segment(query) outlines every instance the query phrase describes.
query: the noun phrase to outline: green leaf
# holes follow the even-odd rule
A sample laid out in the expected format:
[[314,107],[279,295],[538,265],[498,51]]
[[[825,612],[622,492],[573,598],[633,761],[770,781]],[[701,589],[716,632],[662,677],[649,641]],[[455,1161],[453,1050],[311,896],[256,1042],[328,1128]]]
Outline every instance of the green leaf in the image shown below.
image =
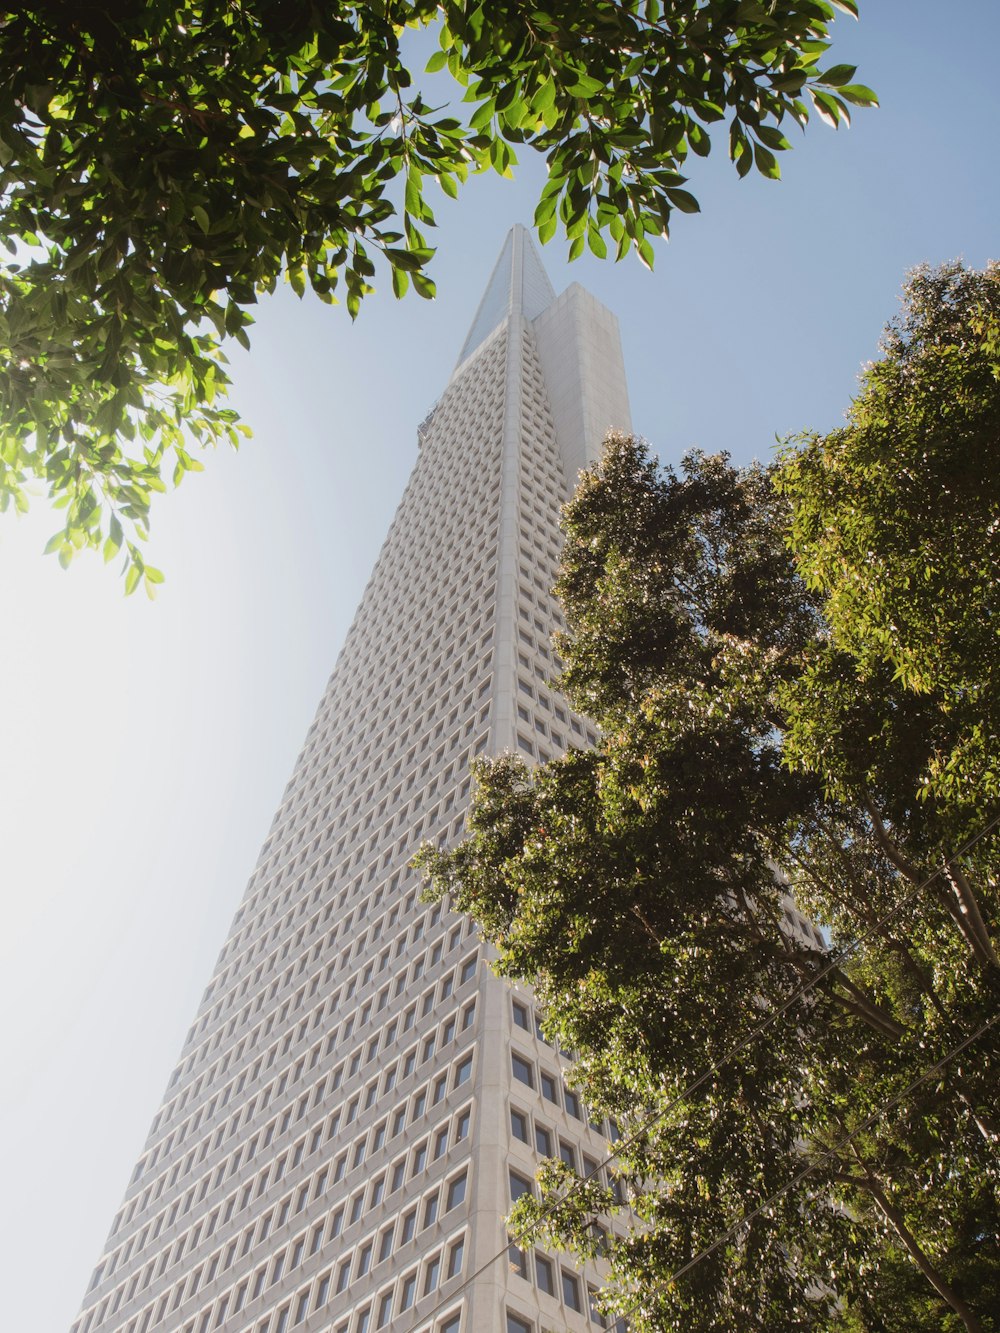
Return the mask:
[[[178,28],[176,7],[144,5],[141,25],[114,45],[112,83],[97,68],[112,49],[87,23],[50,24],[40,45],[31,23],[4,27],[10,97],[0,113],[0,159],[6,184],[4,243],[11,252],[0,309],[0,355],[6,366],[36,366],[31,396],[1,395],[0,439],[33,439],[33,457],[4,464],[25,477],[0,487],[0,507],[24,508],[30,481],[40,481],[72,519],[61,557],[88,546],[99,550],[113,504],[134,541],[146,531],[152,493],[164,487],[165,452],[184,440],[237,442],[240,427],[219,406],[226,386],[215,338],[249,348],[248,310],[282,280],[303,296],[307,283],[321,300],[345,299],[352,319],[372,290],[375,251],[426,248],[419,228],[435,225],[424,187],[432,175],[450,199],[473,170],[516,171],[515,144],[526,143],[548,166],[535,221],[543,243],[563,224],[573,253],[607,254],[609,231],[619,258],[634,241],[664,231],[672,208],[693,209],[676,167],[690,154],[709,154],[712,139],[700,123],[724,114],[775,152],[788,146],[776,127],[788,116],[804,125],[803,87],[811,87],[817,112],[837,124],[854,105],[874,105],[874,95],[839,64],[825,71],[839,98],[816,86],[829,44],[829,0],[686,0],[615,3],[587,0],[582,7],[447,6],[444,24],[433,1],[377,6],[294,6],[295,22],[241,23],[232,4],[197,6],[199,21]],[[463,91],[471,121],[427,104],[415,87],[413,59],[433,77],[447,69]],[[74,443],[95,471],[84,496],[62,425],[71,421]],[[401,40],[405,29],[433,26],[440,50]],[[753,164],[736,131],[730,151],[741,176]],[[142,91],[142,115],[127,107],[129,89]],[[178,482],[190,468],[177,454],[171,472]]]
[[870,88],[860,84],[840,85],[837,90],[840,97],[853,104],[861,106],[872,106],[876,107],[879,105],[877,95]]
[[759,139],[771,149],[778,151],[789,151],[792,146],[788,140],[780,130],[772,126],[763,125],[756,128],[755,132]]
[[856,72],[856,66],[844,64],[840,64],[832,67],[818,76],[817,83],[828,86],[838,86],[850,83]]
[[780,167],[773,153],[761,144],[755,144],[753,150],[756,167],[761,174],[771,179],[780,179]]
[[606,243],[598,228],[593,224],[588,227],[587,236],[587,241],[590,249],[594,255],[601,259],[606,258],[608,252]]
[[680,188],[670,187],[665,192],[670,203],[684,213],[693,214],[700,212],[700,206],[696,198],[689,192]]
[[414,288],[421,297],[425,299],[433,299],[436,294],[436,288],[434,282],[422,272],[415,272],[411,275]]

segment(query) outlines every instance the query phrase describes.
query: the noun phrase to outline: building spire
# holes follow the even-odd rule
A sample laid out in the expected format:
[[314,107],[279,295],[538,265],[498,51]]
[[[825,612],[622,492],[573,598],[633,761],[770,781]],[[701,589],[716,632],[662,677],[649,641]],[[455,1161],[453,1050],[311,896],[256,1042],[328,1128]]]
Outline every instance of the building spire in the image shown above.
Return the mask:
[[555,300],[555,292],[541,262],[530,234],[523,225],[516,224],[508,233],[499,257],[460,354],[458,364],[464,362],[496,327],[512,314],[516,313],[529,320],[534,319]]

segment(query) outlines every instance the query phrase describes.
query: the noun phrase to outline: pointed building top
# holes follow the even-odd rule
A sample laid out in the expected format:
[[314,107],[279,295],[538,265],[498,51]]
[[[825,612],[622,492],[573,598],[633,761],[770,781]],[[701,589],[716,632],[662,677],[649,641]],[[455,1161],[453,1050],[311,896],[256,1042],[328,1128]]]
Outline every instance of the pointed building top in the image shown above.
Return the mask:
[[503,248],[460,354],[458,364],[464,362],[496,327],[511,314],[516,312],[530,320],[540,314],[555,299],[555,292],[543,267],[530,235],[525,227],[519,224],[513,227],[506,237]]

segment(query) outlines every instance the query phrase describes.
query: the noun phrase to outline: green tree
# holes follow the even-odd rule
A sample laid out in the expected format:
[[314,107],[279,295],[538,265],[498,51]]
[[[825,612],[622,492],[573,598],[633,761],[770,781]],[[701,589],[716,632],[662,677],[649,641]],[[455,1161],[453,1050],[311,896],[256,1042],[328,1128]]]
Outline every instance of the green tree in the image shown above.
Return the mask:
[[[219,403],[227,382],[220,342],[230,336],[246,344],[250,306],[283,275],[300,295],[307,285],[325,301],[342,292],[353,317],[381,264],[399,296],[411,286],[430,297],[431,181],[453,197],[472,170],[510,171],[521,143],[546,156],[550,172],[535,218],[543,242],[563,227],[573,255],[634,249],[652,265],[651,236],[665,234],[673,209],[697,210],[681,170],[688,155],[709,152],[711,123],[724,121],[736,170],[776,176],[787,123],[805,124],[812,108],[834,125],[874,98],[846,65],[823,66],[834,8],[856,14],[856,0],[776,0],[767,6],[730,0],[562,0],[543,6],[400,0],[329,6],[276,0],[108,0],[40,0],[0,11],[0,234],[13,258],[0,268],[0,351],[9,369],[0,397],[0,507],[26,507],[29,480],[41,478],[66,517],[51,545],[65,564],[85,546],[123,553],[128,589],[158,580],[135,543],[147,530],[152,494],[200,465],[190,446],[240,437],[235,413]],[[436,24],[440,43],[426,74],[445,77],[462,98],[455,108],[432,106],[414,85],[405,32]]]
[[[595,1219],[619,1206],[597,1181],[575,1183],[560,1162],[541,1168],[539,1200],[522,1200],[514,1222],[525,1234],[609,1258],[608,1306],[642,1329],[990,1329],[1000,1277],[997,1092],[997,843],[988,826],[996,809],[979,764],[953,765],[949,781],[928,787],[924,774],[955,729],[953,680],[976,698],[997,657],[982,635],[952,634],[944,680],[926,670],[917,683],[874,655],[852,616],[871,612],[859,577],[836,609],[827,583],[813,575],[802,527],[834,543],[839,487],[805,483],[833,465],[816,439],[775,467],[733,470],[724,459],[690,456],[679,473],[658,470],[634,440],[612,437],[600,467],[585,476],[568,510],[560,594],[566,614],[563,688],[603,728],[599,746],[530,771],[511,757],[482,765],[467,840],[449,852],[424,851],[421,863],[435,889],[472,914],[499,952],[499,971],[534,984],[551,1035],[581,1054],[575,1076],[587,1098],[623,1126],[616,1171],[639,1224],[619,1240],[594,1230]],[[969,350],[969,394],[957,369],[948,390],[984,428],[1000,402],[1000,386],[980,375],[987,307],[980,278],[951,271],[916,278],[905,317],[867,381],[851,420],[876,418],[866,399],[916,340],[917,325],[950,310],[953,343]],[[885,570],[912,560],[929,530],[923,503],[915,501],[888,439],[881,486],[858,484],[848,499],[853,523],[884,535]],[[983,462],[975,504],[955,502],[948,534],[963,568],[983,565],[1000,511],[1000,483]],[[786,885],[840,943],[856,942],[842,963],[781,926]],[[926,469],[949,493],[947,457],[965,457],[944,430],[921,437]],[[929,386],[913,366],[904,377],[912,417]],[[890,432],[911,429],[902,398],[882,419]]]

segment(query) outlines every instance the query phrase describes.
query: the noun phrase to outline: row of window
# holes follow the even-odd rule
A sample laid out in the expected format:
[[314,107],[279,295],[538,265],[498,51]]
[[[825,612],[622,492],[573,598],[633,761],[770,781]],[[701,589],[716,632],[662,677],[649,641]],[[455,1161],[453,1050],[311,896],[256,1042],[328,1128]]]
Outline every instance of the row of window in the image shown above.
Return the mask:
[[[190,1053],[194,1039],[210,1025],[219,1023],[230,1006],[254,987],[295,949],[299,975],[305,970],[306,962],[302,948],[329,920],[337,908],[344,909],[350,889],[346,887],[340,894],[339,903],[329,902],[324,912],[317,911],[309,922],[300,927],[294,939],[289,934],[278,953],[277,947],[284,924],[280,923],[244,956],[242,972],[235,961],[213,985],[221,989],[229,972],[233,972],[234,984],[199,1021],[189,1034],[185,1050]],[[374,923],[369,934],[363,931],[361,939],[379,940],[385,929],[392,930],[402,914],[403,921],[414,912],[417,892],[413,889],[402,903],[397,902]],[[352,910],[342,922],[331,927],[324,939],[318,940],[311,950],[314,964],[330,953],[338,937],[345,938],[355,919]],[[378,910],[387,888],[392,898],[398,888],[401,874],[397,871],[388,885],[384,884],[358,904],[357,919],[359,925],[373,909]],[[215,1047],[224,1035],[231,1037],[239,1025],[247,1023],[252,1013],[261,1009],[264,1000],[259,994],[245,1005],[241,1013],[232,1016],[225,1031],[220,1028],[213,1038]],[[411,928],[412,941],[417,943],[427,925],[433,928],[440,916],[440,905],[420,916]],[[271,999],[275,998],[296,973],[294,961],[283,978],[271,982]],[[259,963],[255,971],[249,971],[253,955],[270,943],[276,947],[273,956]],[[318,901],[326,886],[317,886],[310,899],[303,897],[298,910],[298,916]],[[320,985],[321,971],[317,969],[309,985],[309,995],[314,994]],[[406,927],[396,941],[396,957],[403,952],[407,932]],[[461,928],[455,925],[449,938],[449,949],[454,948]],[[295,998],[294,1007],[298,1007],[305,995],[305,986]],[[350,1000],[357,982],[355,978],[344,998]],[[183,1062],[172,1081],[176,1081],[185,1067]],[[328,964],[325,976],[329,982],[332,968]],[[287,1003],[281,1013],[282,1020],[289,1010]],[[360,890],[362,881],[359,876],[354,888]],[[339,990],[336,995],[337,1007],[341,998]],[[206,993],[206,1001],[213,990],[211,986]],[[243,979],[238,988],[236,983],[241,975]]]
[[[473,1054],[470,1050],[449,1068],[437,1074],[434,1080],[397,1108],[391,1120],[384,1120],[357,1140],[352,1149],[343,1151],[330,1168],[324,1167],[298,1188],[295,1197],[295,1214],[302,1211],[310,1196],[317,1198],[325,1191],[332,1171],[332,1184],[339,1184],[346,1174],[380,1151],[384,1143],[400,1135],[409,1115],[411,1125],[423,1115],[430,1095],[432,1107],[442,1102],[448,1090],[462,1087],[472,1078]],[[309,1136],[303,1136],[289,1154],[281,1154],[227,1202],[224,1212],[225,1223],[281,1181],[288,1167],[295,1168],[353,1122],[360,1110],[360,1097],[355,1098],[323,1118]],[[134,1249],[139,1259],[148,1238],[151,1243],[178,1218],[187,1214],[195,1198],[195,1188],[190,1189],[182,1212],[179,1199],[138,1235],[136,1245],[131,1239],[98,1270],[92,1289],[126,1264]],[[273,1120],[265,1132],[251,1139],[249,1143],[223,1162],[214,1175],[216,1186],[251,1161],[258,1147],[268,1149],[278,1122]],[[412,1048],[401,1065],[403,1079],[413,1072],[418,1048]],[[382,1075],[385,1093],[391,1093],[396,1085],[396,1065]],[[365,1110],[374,1104],[380,1080],[374,1080],[365,1096]],[[205,1175],[198,1199],[204,1199],[213,1176]],[[290,1194],[282,1207],[281,1223],[288,1216],[293,1201]],[[185,1238],[176,1243],[173,1263],[180,1260]],[[469,1025],[474,1011],[470,1005],[464,1012]],[[163,1273],[168,1261],[165,1249],[159,1271]],[[152,1275],[152,1263],[147,1270],[144,1289]],[[312,1102],[320,1103],[321,1084]],[[451,1020],[442,1025],[447,1032]]]
[[[339,1206],[309,1232],[303,1232],[257,1271],[252,1284],[235,1293],[233,1313],[299,1266],[306,1252],[313,1257],[399,1189],[405,1179],[412,1181],[443,1156],[450,1145],[468,1140],[472,1109],[467,1106],[443,1123],[432,1135],[403,1154],[389,1170],[358,1190],[348,1202]],[[162,1298],[159,1320],[169,1300],[172,1311],[231,1267],[237,1256],[252,1264],[251,1251],[270,1241],[291,1217],[303,1211],[310,1198],[317,1199],[327,1186],[329,1167],[323,1167],[319,1173],[261,1218],[195,1270]],[[465,1167],[440,1187],[435,1187],[421,1203],[402,1217],[394,1247],[395,1219],[368,1244],[359,1248],[357,1277],[367,1273],[374,1251],[380,1262],[413,1239],[421,1215],[420,1229],[431,1225],[441,1213],[448,1214],[466,1200],[467,1176]],[[98,1311],[98,1323],[107,1315],[113,1316],[149,1285],[149,1280],[194,1251],[201,1239],[201,1223],[162,1253],[158,1267],[151,1261],[139,1286],[139,1273],[105,1300]],[[338,1268],[337,1292],[346,1290],[352,1263],[344,1261]],[[468,1081],[471,1055],[455,1069],[455,1087]],[[217,1209],[204,1238],[209,1239],[219,1218]],[[81,1333],[89,1327],[89,1319],[81,1327]]]
[[[207,1134],[199,1145],[192,1146],[183,1164],[179,1160],[147,1187],[141,1207],[160,1197],[165,1189],[176,1185],[182,1167],[185,1176],[227,1137],[234,1135],[242,1119],[248,1125],[265,1110],[272,1097],[284,1094],[306,1075],[307,1063],[305,1055],[294,1066],[215,1131],[214,1139]],[[345,1074],[349,1079],[374,1061],[379,1050],[385,1051],[396,1041],[399,1020],[393,1018],[383,1029],[358,1047],[351,1059],[290,1105],[265,1131],[264,1147],[269,1146],[278,1124],[282,1134],[292,1122],[302,1119],[311,1104],[317,1107],[324,1095],[337,1090]],[[438,1031],[429,1034],[402,1059],[403,1078],[409,1075],[417,1065],[418,1053],[421,1064],[430,1058],[436,1046],[450,1043],[458,1030],[460,1019],[457,1011],[444,1021]],[[453,994],[456,978],[460,988],[475,975],[477,955],[470,955],[457,973],[451,973],[423,996],[422,1016],[428,1016],[436,1002],[443,1003]],[[259,1058],[250,1074],[250,1090],[255,1080],[273,1066],[279,1050],[277,1043],[266,1056]],[[217,1098],[220,1109],[228,1103],[231,1091],[238,1095],[247,1087],[247,1072]],[[414,1026],[417,1005],[407,1008],[402,1019],[402,1036]],[[474,1020],[474,1002],[461,1014],[461,1030],[470,1028]],[[316,1043],[307,1064],[311,1072],[319,1062],[324,1043]],[[367,1089],[366,1109],[376,1100],[377,1080]],[[309,1027],[317,1026],[329,1003],[323,1002]],[[335,1049],[336,1028],[324,1047],[328,1057]],[[355,1015],[345,1021],[344,1032],[348,1039],[353,1034]],[[387,1092],[395,1081],[396,1066],[384,1076]],[[281,1049],[282,1056],[290,1052],[292,1034],[288,1033]],[[364,1023],[370,1016],[370,1003],[357,1012]],[[191,1131],[177,1141],[184,1146],[190,1141]],[[303,1020],[299,1038],[306,1036],[307,1020]],[[207,1120],[217,1099],[212,1099]],[[253,1156],[254,1140],[247,1156]],[[380,1002],[378,1013],[386,1006]]]
[[[358,768],[353,756],[342,754],[326,762],[334,777],[316,791],[311,783],[313,818],[308,829],[294,827],[284,835],[285,820],[272,834],[261,855],[261,862],[251,879],[247,894],[234,922],[234,932],[223,952],[223,957],[232,957],[248,939],[259,936],[262,920],[275,912],[275,893],[283,877],[294,872],[297,862],[304,866],[310,852],[315,860],[335,829],[329,810],[320,812],[318,806],[338,789],[343,790],[349,777],[354,784]],[[390,747],[387,736],[376,751],[380,758],[377,780],[372,782],[371,797],[385,789],[392,753],[401,755],[392,771],[393,777],[399,775],[405,765],[414,769],[438,735],[421,719],[412,729],[419,742],[404,759],[402,755],[411,733],[401,729],[397,718],[393,723]],[[482,680],[483,669],[489,658],[488,647],[491,640],[489,632],[467,657],[471,667],[467,679],[453,676],[446,699],[442,699],[439,683],[434,698],[437,710],[446,709],[449,700]],[[296,832],[300,843],[313,830],[319,831],[312,848],[307,848],[296,858]],[[473,702],[471,691],[462,712],[472,708]],[[364,733],[369,737],[366,754],[373,744],[369,729]],[[295,822],[299,820],[298,810],[289,813]],[[471,666],[475,656],[482,656],[482,661]],[[445,725],[443,717],[437,728],[442,733]],[[453,714],[457,723],[460,710],[454,709]],[[259,918],[254,920],[258,907],[262,909]],[[329,864],[329,852],[322,865]],[[438,763],[444,752],[439,751]]]
[[[568,1309],[579,1313],[583,1311],[583,1285],[578,1275],[566,1268],[557,1265],[554,1260],[537,1252],[529,1253],[511,1244],[508,1251],[508,1259],[510,1271],[528,1283],[533,1283],[541,1291],[550,1296],[561,1300]],[[588,1303],[591,1316],[600,1327],[607,1327],[603,1317],[598,1313],[596,1302],[597,1296],[596,1289],[587,1287]]]
[[[273,1014],[266,1022],[262,1020],[220,1063],[201,1075],[161,1111],[154,1122],[153,1133],[169,1119],[171,1110],[179,1115],[188,1101],[196,1099],[203,1087],[210,1088],[218,1082],[224,1062],[241,1057],[245,1051],[252,1053],[270,1033],[275,1021],[283,1021],[291,1010],[300,1008],[306,997],[314,995],[319,989],[324,974],[317,970],[307,987],[304,983],[294,998],[283,1003],[277,1020]],[[193,1121],[174,1131],[174,1136],[188,1139],[200,1121],[210,1119],[218,1107],[226,1104],[232,1095],[241,1093],[248,1082],[252,1084],[258,1079],[266,1058],[269,1068],[274,1060],[274,1048],[265,1056],[259,1056],[252,1068],[242,1076],[243,1087],[239,1086],[239,1079],[212,1096],[208,1102],[196,1112]],[[354,996],[358,978],[351,978],[344,992],[337,991],[303,1018],[298,1024],[298,1041],[304,1041],[310,1028],[318,1027],[326,1011],[332,1012]],[[463,927],[459,922],[449,933],[447,947],[449,952],[460,944]],[[371,1015],[371,1000],[349,1022],[367,1023]],[[252,1006],[248,1005],[242,1016],[234,1017],[229,1026],[230,1034],[236,1029],[237,1017],[248,1023]],[[387,986],[378,999],[376,1012],[381,1012],[388,1000],[390,990]],[[281,1054],[288,1054],[293,1038],[289,1031],[285,1036]],[[315,1067],[319,1057],[317,1047],[312,1052],[310,1068]],[[463,975],[475,970],[466,959]],[[430,917],[432,925],[440,909],[436,907]],[[257,1010],[261,1008],[261,998],[257,997]],[[438,952],[436,962],[442,957]]]
[[509,1111],[512,1137],[535,1150],[541,1158],[559,1157],[570,1168],[588,1178],[596,1178],[604,1182],[599,1162],[557,1134],[542,1122],[512,1105]]
[[[264,1101],[257,1101],[255,1097],[248,1105],[243,1108],[223,1126],[216,1130],[215,1146],[219,1146],[220,1133],[232,1134],[235,1130],[240,1117],[240,1113],[245,1111],[245,1116],[249,1125],[249,1118],[255,1114],[259,1117],[261,1111],[267,1103],[268,1098],[272,1096],[272,1092],[267,1091],[264,1095]],[[452,1018],[448,1018],[441,1027],[440,1033],[435,1034],[435,1041],[448,1042],[454,1036],[459,1017],[457,1013]],[[96,1285],[103,1277],[108,1276],[116,1261],[123,1262],[128,1254],[120,1251],[118,1256],[113,1256],[110,1265],[101,1265],[95,1274],[95,1282],[91,1285]],[[405,1078],[415,1067],[417,1054],[422,1053],[420,1048],[414,1048],[405,1058],[401,1067]],[[459,984],[469,980],[475,972],[475,956],[469,958],[459,973],[460,980]],[[303,1070],[304,1061],[299,1061],[294,1070],[287,1070],[272,1088],[284,1090],[283,1085],[287,1085],[289,1073],[294,1072],[298,1078]],[[119,1217],[126,1220],[134,1214],[137,1206],[146,1206],[138,1200],[133,1200]],[[325,1092],[325,1084],[326,1080],[322,1080],[320,1085],[316,1085],[315,1094],[312,1099],[313,1104],[317,1104]],[[281,1132],[287,1129],[292,1116],[292,1106],[288,1107],[281,1119]],[[460,1019],[463,1026],[469,1026],[473,1020],[473,1011],[467,1007]],[[301,1117],[308,1105],[308,1093],[306,1098],[301,1098],[297,1104],[297,1118]],[[275,1125],[272,1121],[271,1130],[264,1129],[264,1142],[260,1146],[269,1146],[269,1140],[275,1132]],[[165,1216],[161,1214],[156,1223],[155,1234],[159,1232],[165,1221],[172,1221],[174,1217]],[[345,1067],[341,1064],[340,1069],[333,1074],[333,1089],[338,1086]],[[207,1108],[209,1116],[216,1107],[216,1100],[223,1101],[227,1100],[227,1093],[220,1098],[213,1097]],[[313,1056],[308,1068],[313,1068],[319,1055],[319,1045],[313,1049]],[[204,1157],[208,1149],[208,1140],[204,1140],[199,1160]],[[408,1010],[408,1016],[404,1018],[405,1024],[412,1025],[412,1010]],[[260,1141],[255,1138],[249,1145],[249,1153],[253,1153],[253,1145]],[[173,1207],[173,1216],[177,1216],[178,1209],[176,1203]],[[148,1204],[149,1196],[148,1192],[143,1195],[143,1200]],[[184,1139],[180,1141],[182,1145],[189,1140],[189,1132]],[[140,1239],[140,1249],[145,1239],[145,1231]],[[388,1027],[395,1028],[395,1019]],[[425,1038],[423,1045],[427,1045],[428,1038]],[[461,930],[464,926],[457,926],[456,930]],[[193,1201],[193,1193],[189,1198],[189,1202]],[[184,1209],[187,1214],[189,1203]],[[155,1188],[152,1184],[147,1190]],[[205,1186],[204,1193],[208,1186],[203,1182]],[[301,1153],[301,1145],[297,1152]],[[425,1054],[425,1058],[430,1058]],[[189,1152],[189,1157],[193,1156]]]
[[559,1107],[564,1105],[567,1112],[577,1120],[584,1120],[584,1114],[579,1096],[571,1089],[564,1087],[559,1076],[546,1070],[515,1050],[511,1051],[511,1066],[514,1079],[531,1089],[540,1091],[544,1099]]

